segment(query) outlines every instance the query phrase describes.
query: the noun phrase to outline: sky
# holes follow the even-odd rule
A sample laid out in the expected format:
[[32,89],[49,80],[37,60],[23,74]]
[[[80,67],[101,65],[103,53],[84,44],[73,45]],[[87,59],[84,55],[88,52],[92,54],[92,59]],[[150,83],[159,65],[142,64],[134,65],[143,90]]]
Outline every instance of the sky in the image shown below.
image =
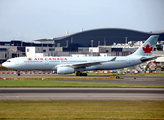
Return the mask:
[[164,0],[0,0],[0,41],[21,40],[28,42],[32,42],[34,40],[44,38],[51,38],[63,35],[65,35],[67,30],[69,34],[70,33],[79,32],[82,27],[84,30],[88,30],[102,28],[122,28],[135,30],[147,32],[150,31],[155,31],[164,30]]

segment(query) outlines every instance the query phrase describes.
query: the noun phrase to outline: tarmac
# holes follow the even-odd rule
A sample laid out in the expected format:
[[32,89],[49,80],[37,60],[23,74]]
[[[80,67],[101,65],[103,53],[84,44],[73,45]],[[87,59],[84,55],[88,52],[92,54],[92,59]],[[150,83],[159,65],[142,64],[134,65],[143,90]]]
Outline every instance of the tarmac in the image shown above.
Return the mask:
[[164,101],[164,89],[162,88],[0,88],[0,101]]
[[66,75],[48,74],[23,74],[19,76],[18,76],[15,74],[0,74],[0,77],[4,79],[21,79],[42,80],[49,80],[62,81],[79,82],[86,82],[103,83],[111,83],[124,84],[128,84],[145,85],[157,85],[164,86],[164,76],[121,76],[121,79],[111,78],[111,77],[106,75],[102,76],[96,75],[98,76],[84,76]]
[[[122,101],[164,101],[164,88],[36,88],[2,88],[4,87],[0,88],[0,101],[60,101],[64,100],[69,101]],[[4,79],[12,78],[13,79],[28,79],[35,80],[33,79],[40,80],[64,81],[77,82],[84,82],[105,83],[109,83],[126,84],[147,85],[155,85],[164,86],[164,77],[162,76],[153,76],[155,77],[149,76],[122,76],[122,79],[110,79],[110,76],[83,76],[67,75],[45,74],[23,74],[20,76],[15,75],[17,74],[0,74],[0,77]]]

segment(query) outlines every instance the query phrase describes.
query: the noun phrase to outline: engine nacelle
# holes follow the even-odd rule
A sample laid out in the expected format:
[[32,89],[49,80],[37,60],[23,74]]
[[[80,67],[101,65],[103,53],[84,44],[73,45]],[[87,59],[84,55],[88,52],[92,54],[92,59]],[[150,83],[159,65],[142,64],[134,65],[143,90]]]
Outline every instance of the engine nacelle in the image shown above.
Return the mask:
[[67,74],[74,73],[75,72],[74,68],[70,67],[58,67],[57,69],[57,73],[60,74]]

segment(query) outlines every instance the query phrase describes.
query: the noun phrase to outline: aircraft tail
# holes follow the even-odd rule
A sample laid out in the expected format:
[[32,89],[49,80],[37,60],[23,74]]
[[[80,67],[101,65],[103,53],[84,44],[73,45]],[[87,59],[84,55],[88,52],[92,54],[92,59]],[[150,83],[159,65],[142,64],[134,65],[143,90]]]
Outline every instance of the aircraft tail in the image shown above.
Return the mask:
[[152,35],[138,48],[132,55],[147,56],[151,56],[153,49],[154,51],[154,46],[155,46],[159,37],[159,35]]

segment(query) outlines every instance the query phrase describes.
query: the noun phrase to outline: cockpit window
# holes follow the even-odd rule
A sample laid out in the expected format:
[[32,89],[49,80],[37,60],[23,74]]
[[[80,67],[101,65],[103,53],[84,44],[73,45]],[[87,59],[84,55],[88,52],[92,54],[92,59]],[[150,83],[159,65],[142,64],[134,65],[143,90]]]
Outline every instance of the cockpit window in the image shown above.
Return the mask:
[[12,62],[9,60],[5,61],[8,62]]

